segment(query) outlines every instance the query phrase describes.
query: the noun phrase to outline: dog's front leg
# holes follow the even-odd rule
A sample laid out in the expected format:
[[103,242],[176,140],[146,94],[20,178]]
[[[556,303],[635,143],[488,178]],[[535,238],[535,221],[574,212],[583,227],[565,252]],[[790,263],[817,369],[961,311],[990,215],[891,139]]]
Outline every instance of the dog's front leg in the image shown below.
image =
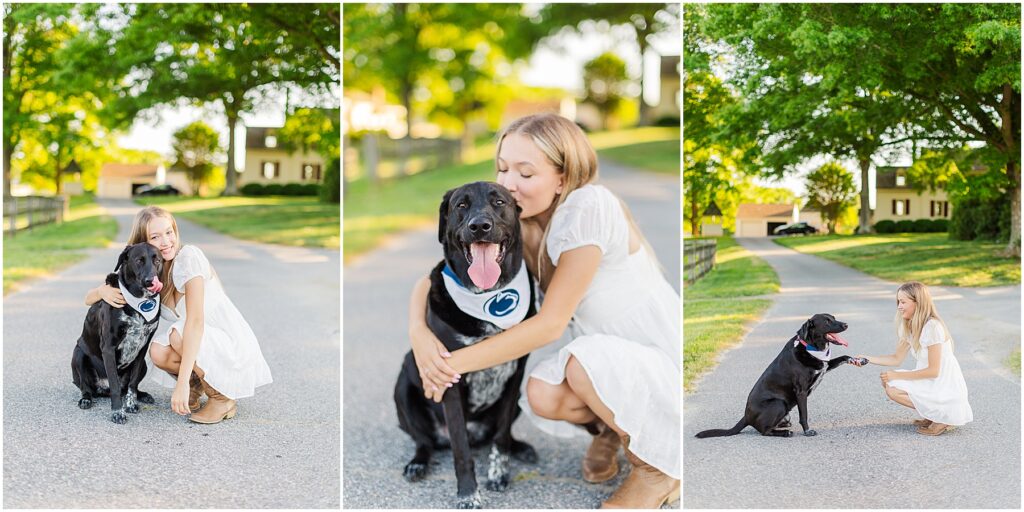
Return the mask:
[[834,369],[841,365],[849,362],[852,358],[848,355],[845,355],[829,360],[827,364],[827,368],[826,372]]
[[470,450],[461,385],[457,384],[445,392],[443,398],[443,408],[453,455],[457,484],[457,498],[456,507],[462,509],[477,509],[482,508],[482,501],[478,491],[475,472],[475,464]]
[[117,368],[115,339],[116,335],[111,316],[112,311],[100,317],[100,348],[109,386],[111,402],[111,421],[118,424],[126,424],[127,418],[122,399],[124,390],[122,386],[127,383],[122,383]]
[[519,391],[525,370],[525,360],[519,360],[513,377],[506,384],[502,395],[499,400],[500,408],[497,412],[496,431],[489,458],[487,489],[494,491],[507,491],[510,481],[510,456],[513,445],[511,430],[518,406]]
[[796,398],[799,414],[799,420],[805,436],[813,436],[817,435],[816,431],[809,429],[807,403],[808,393],[805,391],[797,391]]

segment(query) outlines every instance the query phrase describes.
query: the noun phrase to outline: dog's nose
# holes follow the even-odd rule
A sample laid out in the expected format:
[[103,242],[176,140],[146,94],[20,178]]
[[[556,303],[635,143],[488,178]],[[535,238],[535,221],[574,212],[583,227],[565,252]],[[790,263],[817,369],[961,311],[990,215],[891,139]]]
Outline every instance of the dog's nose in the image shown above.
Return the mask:
[[485,232],[489,232],[492,227],[492,222],[488,219],[477,218],[470,221],[469,228],[471,232],[475,233],[479,231]]
[[149,288],[152,287],[153,283],[153,278],[145,278],[143,282],[145,288]]

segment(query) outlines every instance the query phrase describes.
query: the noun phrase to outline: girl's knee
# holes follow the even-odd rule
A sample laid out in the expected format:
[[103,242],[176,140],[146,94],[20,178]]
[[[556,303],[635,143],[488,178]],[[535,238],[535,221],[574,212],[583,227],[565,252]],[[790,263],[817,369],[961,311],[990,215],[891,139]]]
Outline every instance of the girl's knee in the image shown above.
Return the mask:
[[169,348],[154,342],[150,344],[149,353],[151,359],[158,368],[164,369],[168,366],[169,352]]
[[561,406],[560,394],[557,387],[535,378],[529,378],[526,387],[527,399],[530,406],[534,413],[541,417],[549,419],[557,419]]
[[182,340],[176,329],[171,329],[168,334],[169,343],[171,348],[177,352],[181,353]]
[[570,387],[577,389],[580,385],[591,386],[589,375],[575,356],[570,355],[565,368],[565,375]]

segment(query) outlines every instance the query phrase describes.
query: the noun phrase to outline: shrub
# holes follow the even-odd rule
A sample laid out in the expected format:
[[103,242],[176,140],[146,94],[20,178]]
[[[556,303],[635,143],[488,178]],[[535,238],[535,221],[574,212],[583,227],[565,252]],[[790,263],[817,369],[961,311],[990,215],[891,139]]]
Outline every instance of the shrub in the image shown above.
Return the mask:
[[283,195],[283,191],[284,187],[282,184],[272,183],[265,185],[264,191],[264,195]]
[[305,189],[304,184],[300,183],[289,183],[282,186],[282,195],[291,196],[300,196],[304,195]]
[[259,196],[265,194],[265,188],[262,184],[258,183],[248,183],[241,186],[239,190],[243,195],[248,196]]
[[319,187],[320,199],[323,202],[327,202],[340,203],[341,189],[341,162],[340,158],[334,158],[328,165],[323,178],[323,186]]
[[959,240],[993,240],[1006,241],[1009,237],[1011,219],[1009,194],[1005,194],[994,200],[984,200],[977,198],[964,199],[955,204],[953,214],[949,224],[950,237]]
[[932,224],[932,232],[948,232],[950,223],[948,219],[939,218],[937,219],[933,219]]
[[900,220],[896,222],[896,233],[909,233],[914,232],[914,221],[910,220]]
[[891,220],[881,220],[874,225],[874,230],[878,233],[882,234],[886,234],[895,233],[896,229],[896,223]]
[[913,221],[913,228],[912,232],[919,233],[925,233],[932,232],[933,228],[933,223],[931,219],[922,218],[924,219],[918,219]]

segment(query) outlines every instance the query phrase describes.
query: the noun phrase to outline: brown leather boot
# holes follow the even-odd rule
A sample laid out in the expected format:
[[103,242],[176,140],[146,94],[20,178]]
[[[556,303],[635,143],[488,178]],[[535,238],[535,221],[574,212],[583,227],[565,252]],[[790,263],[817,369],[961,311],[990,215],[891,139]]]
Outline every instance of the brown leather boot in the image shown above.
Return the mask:
[[596,432],[582,462],[582,471],[584,480],[591,483],[599,483],[607,481],[613,478],[618,474],[619,468],[617,454],[621,441],[619,435],[603,422],[597,420],[594,424],[588,425],[588,429]]
[[600,508],[605,509],[656,509],[679,498],[680,490],[680,481],[671,478],[640,459],[628,450],[628,436],[623,442],[626,447],[625,452],[626,457],[634,467],[629,475],[607,501],[603,502]]
[[203,388],[201,379],[194,373],[192,373],[189,382],[190,389],[188,405],[190,411],[198,411],[200,407],[200,400],[203,394]]
[[225,419],[229,419],[235,416],[237,411],[236,400],[229,399],[210,386],[205,380],[200,380],[208,399],[206,404],[197,412],[190,415],[189,420],[197,423],[208,424],[213,424],[218,423]]

